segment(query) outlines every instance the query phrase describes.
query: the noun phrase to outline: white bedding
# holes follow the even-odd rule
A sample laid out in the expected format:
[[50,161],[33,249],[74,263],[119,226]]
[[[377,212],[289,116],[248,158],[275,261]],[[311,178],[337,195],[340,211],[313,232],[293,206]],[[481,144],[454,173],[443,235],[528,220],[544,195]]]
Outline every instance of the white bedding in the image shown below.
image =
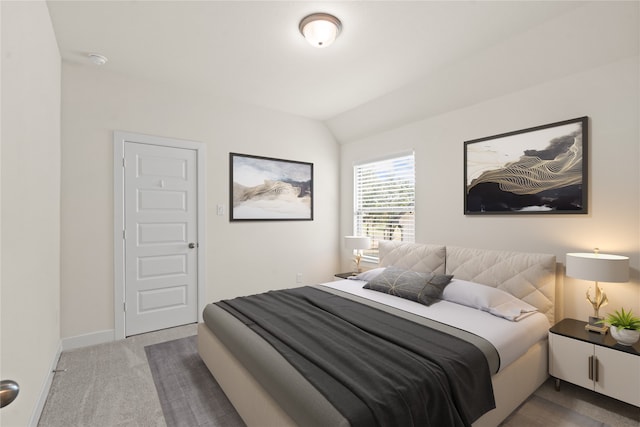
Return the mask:
[[517,322],[513,322],[493,315],[487,312],[443,300],[428,306],[391,295],[363,288],[366,282],[358,280],[340,280],[319,285],[355,295],[433,320],[450,325],[482,337],[492,343],[500,356],[500,371],[524,354],[532,345],[546,338],[550,325],[546,315],[537,312]]

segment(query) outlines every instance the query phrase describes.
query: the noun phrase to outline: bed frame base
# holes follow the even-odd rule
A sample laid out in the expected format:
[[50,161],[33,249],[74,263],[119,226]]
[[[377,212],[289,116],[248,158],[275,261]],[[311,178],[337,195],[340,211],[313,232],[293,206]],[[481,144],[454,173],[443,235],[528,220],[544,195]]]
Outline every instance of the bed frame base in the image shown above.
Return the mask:
[[[297,425],[278,404],[210,330],[205,324],[198,324],[198,349],[200,356],[248,427],[292,427]],[[493,376],[492,380],[497,408],[484,415],[473,424],[474,427],[495,427],[517,408],[525,400],[548,378],[548,343],[545,339],[534,346],[526,353],[502,371]]]
[[281,427],[293,427],[297,425],[280,407],[276,402],[211,331],[204,323],[199,323],[198,328],[198,351],[202,359],[247,426]]

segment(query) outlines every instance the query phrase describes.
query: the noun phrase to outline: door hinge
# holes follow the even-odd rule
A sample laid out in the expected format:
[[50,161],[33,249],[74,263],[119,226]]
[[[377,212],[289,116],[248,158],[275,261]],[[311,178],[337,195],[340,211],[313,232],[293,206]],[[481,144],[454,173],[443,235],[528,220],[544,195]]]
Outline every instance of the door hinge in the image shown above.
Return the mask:
[[126,240],[127,236],[126,235],[126,230],[123,230],[122,237],[124,237],[122,238]]
[[125,167],[126,167],[126,158],[123,157],[122,160],[122,166]]
[[127,301],[123,302],[123,311],[126,312],[126,302]]

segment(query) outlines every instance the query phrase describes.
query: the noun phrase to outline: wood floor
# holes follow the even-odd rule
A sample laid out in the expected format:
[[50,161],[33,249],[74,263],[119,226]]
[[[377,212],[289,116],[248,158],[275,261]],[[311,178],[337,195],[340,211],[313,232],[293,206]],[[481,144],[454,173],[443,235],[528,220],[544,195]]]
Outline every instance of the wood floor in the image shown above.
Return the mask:
[[502,427],[545,427],[550,426],[573,427],[636,427],[640,426],[640,408],[625,403],[596,393],[568,383],[562,383],[560,391],[556,391],[554,387],[554,380],[550,378],[522,405],[501,424]]

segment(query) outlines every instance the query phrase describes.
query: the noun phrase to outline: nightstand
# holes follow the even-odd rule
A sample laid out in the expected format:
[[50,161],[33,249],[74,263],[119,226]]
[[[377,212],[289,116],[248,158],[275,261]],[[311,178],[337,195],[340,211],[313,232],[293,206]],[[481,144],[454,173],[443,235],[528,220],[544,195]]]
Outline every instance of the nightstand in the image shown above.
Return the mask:
[[564,319],[549,329],[549,374],[556,379],[556,390],[560,385],[560,379],[640,407],[640,342],[630,346],[623,346],[619,344],[608,334],[604,335],[584,330],[586,322],[573,319]]
[[347,279],[358,274],[357,272],[347,272],[343,273],[338,273],[334,274],[334,276],[342,279]]

